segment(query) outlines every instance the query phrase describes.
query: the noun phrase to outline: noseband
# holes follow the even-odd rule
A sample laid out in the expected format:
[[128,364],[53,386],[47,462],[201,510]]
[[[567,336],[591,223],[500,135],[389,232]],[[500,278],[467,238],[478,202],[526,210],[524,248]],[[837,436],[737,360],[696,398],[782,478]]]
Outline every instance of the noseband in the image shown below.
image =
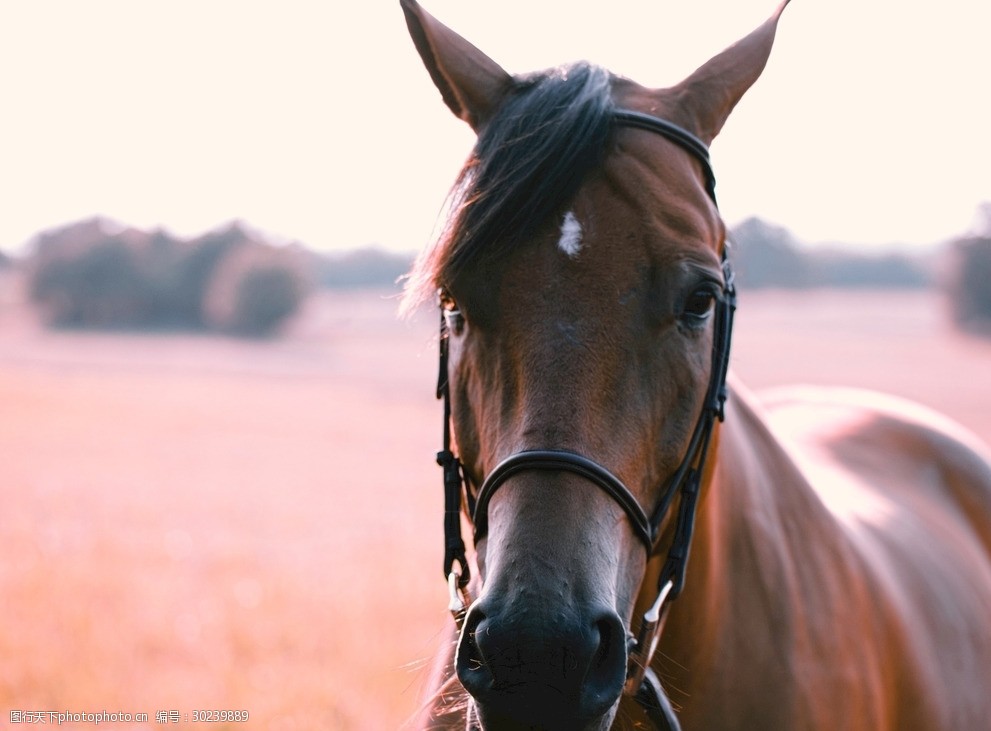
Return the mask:
[[[443,469],[445,496],[445,543],[444,574],[448,582],[451,601],[450,608],[460,629],[471,600],[467,590],[470,574],[460,527],[463,498],[473,520],[475,544],[487,535],[487,509],[493,495],[508,479],[524,471],[570,472],[599,487],[622,508],[650,558],[658,547],[659,531],[676,497],[680,495],[674,532],[659,579],[655,601],[642,618],[638,637],[630,645],[625,693],[636,698],[656,726],[663,731],[680,731],[678,720],[650,665],[670,603],[683,588],[696,516],[698,497],[706,458],[716,420],[723,421],[726,396],[726,379],[736,299],[733,273],[724,248],[722,259],[724,289],[715,309],[711,371],[703,407],[682,462],[663,487],[659,504],[649,516],[627,486],[607,469],[588,457],[567,450],[545,449],[521,451],[506,458],[490,472],[475,495],[468,487],[469,482],[459,458],[451,451],[451,409],[448,376],[448,341],[444,312],[441,317],[440,362],[437,396],[444,404],[443,447],[436,459]],[[630,110],[616,110],[612,115],[617,124],[659,134],[686,150],[701,163],[708,195],[715,204],[715,180],[706,145],[694,135],[666,120]]]

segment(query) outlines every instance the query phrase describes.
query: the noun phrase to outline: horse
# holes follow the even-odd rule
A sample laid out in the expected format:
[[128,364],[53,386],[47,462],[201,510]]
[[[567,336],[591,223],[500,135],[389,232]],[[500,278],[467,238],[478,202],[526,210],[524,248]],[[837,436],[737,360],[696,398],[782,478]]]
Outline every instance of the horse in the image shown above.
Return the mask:
[[[406,284],[404,307],[439,302],[441,327],[438,396],[443,402],[444,571],[455,621],[431,672],[430,693],[413,724],[419,728],[485,731],[652,728],[718,731],[969,731],[991,728],[991,471],[985,446],[945,418],[904,401],[850,390],[797,389],[754,395],[727,370],[735,296],[726,227],[719,215],[708,149],[734,107],[766,66],[785,1],[765,23],[671,88],[651,89],[585,62],[515,77],[412,0],[400,0],[411,37],[446,106],[477,133],[477,141],[451,191],[446,222],[436,241],[419,255]],[[474,556],[467,553],[461,527],[474,527]]]

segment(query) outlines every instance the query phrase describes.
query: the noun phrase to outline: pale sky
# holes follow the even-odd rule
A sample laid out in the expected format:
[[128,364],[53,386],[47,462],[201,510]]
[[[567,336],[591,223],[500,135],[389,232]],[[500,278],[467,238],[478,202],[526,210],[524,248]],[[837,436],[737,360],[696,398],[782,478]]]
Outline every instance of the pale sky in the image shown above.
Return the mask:
[[[243,0],[38,0],[0,0],[0,249],[15,250],[39,230],[98,213],[139,227],[163,226],[180,235],[196,234],[238,217],[267,232],[324,250],[376,244],[392,250],[416,250],[429,240],[446,193],[473,141],[469,129],[447,111],[410,43],[398,0],[281,0],[262,3]],[[919,3],[902,0],[794,0],[784,14],[768,68],[730,119],[712,151],[723,215],[730,226],[752,214],[784,226],[809,243],[841,241],[872,245],[937,243],[968,230],[978,203],[991,200],[990,2],[980,0]],[[651,86],[670,85],[760,23],[778,0],[614,0],[584,3],[561,0],[425,0],[424,6],[514,73],[585,58]]]

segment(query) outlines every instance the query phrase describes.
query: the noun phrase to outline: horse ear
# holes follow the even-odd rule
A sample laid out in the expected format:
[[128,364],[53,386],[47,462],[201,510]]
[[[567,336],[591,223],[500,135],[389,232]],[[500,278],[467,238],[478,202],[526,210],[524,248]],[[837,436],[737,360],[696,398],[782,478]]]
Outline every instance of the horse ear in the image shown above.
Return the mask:
[[766,64],[774,41],[778,20],[789,0],[784,0],[772,16],[754,31],[704,64],[678,85],[664,91],[665,96],[672,95],[687,116],[688,126],[693,129],[700,138],[708,144],[717,136],[733,108],[760,75]]
[[512,85],[512,77],[496,63],[473,45],[430,15],[414,0],[400,0],[412,39],[425,65],[447,106],[460,118],[468,123],[477,132],[492,115]]

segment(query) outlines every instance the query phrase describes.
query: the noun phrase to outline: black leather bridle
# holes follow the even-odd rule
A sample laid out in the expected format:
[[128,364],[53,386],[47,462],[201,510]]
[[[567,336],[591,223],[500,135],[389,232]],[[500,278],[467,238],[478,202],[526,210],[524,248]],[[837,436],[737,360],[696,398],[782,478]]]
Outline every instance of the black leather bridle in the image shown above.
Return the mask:
[[[625,693],[634,697],[661,731],[680,731],[678,720],[650,665],[670,603],[683,588],[695,522],[701,481],[715,422],[724,420],[724,406],[727,396],[726,381],[736,296],[733,274],[725,247],[722,256],[724,287],[715,307],[712,359],[710,377],[703,406],[682,462],[663,487],[661,500],[649,517],[631,491],[609,470],[588,457],[566,450],[548,449],[520,451],[500,462],[484,480],[476,495],[468,487],[469,481],[459,458],[451,451],[451,408],[448,375],[448,336],[445,310],[441,311],[440,366],[436,396],[444,403],[443,448],[436,457],[443,470],[445,501],[445,545],[444,568],[451,599],[450,608],[460,629],[471,600],[467,590],[470,573],[461,532],[462,500],[472,518],[476,543],[487,534],[487,507],[495,491],[511,477],[525,471],[572,472],[601,488],[624,510],[650,558],[656,550],[661,527],[675,500],[680,495],[673,535],[658,581],[656,600],[643,616],[638,635],[629,652]],[[715,180],[706,145],[693,134],[663,119],[627,109],[613,112],[615,123],[660,134],[689,152],[701,163],[708,195],[715,204]]]

